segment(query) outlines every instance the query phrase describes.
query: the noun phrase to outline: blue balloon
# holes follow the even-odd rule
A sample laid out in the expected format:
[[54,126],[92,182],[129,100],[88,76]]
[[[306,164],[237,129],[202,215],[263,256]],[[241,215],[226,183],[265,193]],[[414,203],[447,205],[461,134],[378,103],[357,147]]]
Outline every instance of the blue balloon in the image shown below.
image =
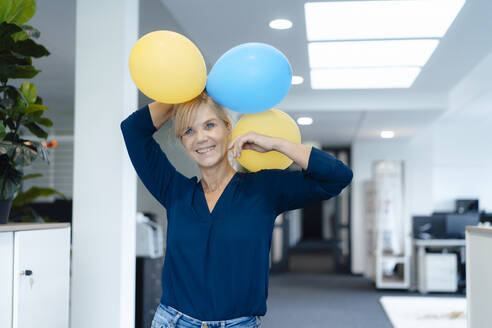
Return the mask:
[[272,108],[279,103],[287,94],[291,86],[292,76],[291,66],[285,55],[277,49],[267,44],[254,42],[241,44],[229,50],[220,57],[212,68],[207,78],[206,87],[207,93],[220,104],[232,110],[245,113],[258,113]]

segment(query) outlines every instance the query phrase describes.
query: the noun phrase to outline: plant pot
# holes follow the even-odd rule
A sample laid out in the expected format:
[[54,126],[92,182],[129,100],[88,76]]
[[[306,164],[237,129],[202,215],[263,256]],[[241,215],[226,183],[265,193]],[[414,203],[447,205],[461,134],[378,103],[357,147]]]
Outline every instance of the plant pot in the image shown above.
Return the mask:
[[10,212],[11,206],[13,200],[13,196],[12,195],[9,199],[5,200],[0,200],[0,224],[7,224]]

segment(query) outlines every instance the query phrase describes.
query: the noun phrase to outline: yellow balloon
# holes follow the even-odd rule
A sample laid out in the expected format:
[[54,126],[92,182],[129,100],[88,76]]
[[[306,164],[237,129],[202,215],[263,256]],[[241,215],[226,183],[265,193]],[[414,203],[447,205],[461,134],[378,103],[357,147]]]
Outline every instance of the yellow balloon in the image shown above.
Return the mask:
[[150,98],[157,101],[172,104],[185,102],[199,95],[204,89],[206,85],[207,73],[204,59],[200,51],[191,40],[178,33],[166,30],[159,30],[147,34],[141,37],[132,48],[129,58],[129,65],[130,73],[134,82],[141,92]]
[[[299,144],[301,143],[301,136],[300,131],[295,121],[286,113],[278,109],[273,108],[262,112],[243,115],[236,124],[232,133],[232,141],[237,136],[246,133],[251,130],[255,132],[273,137],[280,137]],[[241,149],[241,157],[237,158],[238,162],[247,169],[252,172],[256,172],[262,169],[284,169],[291,165],[293,161],[285,155],[277,151],[271,151],[262,153],[249,149]]]

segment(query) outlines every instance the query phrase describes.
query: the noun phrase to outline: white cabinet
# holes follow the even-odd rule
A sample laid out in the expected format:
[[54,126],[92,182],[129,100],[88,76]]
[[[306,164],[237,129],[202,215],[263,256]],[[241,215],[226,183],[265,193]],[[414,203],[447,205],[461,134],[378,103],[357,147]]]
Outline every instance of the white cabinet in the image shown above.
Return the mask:
[[36,327],[67,328],[69,324],[70,253],[70,225],[62,223],[18,224],[0,225],[0,327],[11,328],[27,328]]
[[456,254],[452,253],[445,253],[439,254],[431,253],[427,253],[424,258],[424,269],[423,267],[424,275],[423,288],[428,292],[436,291],[445,292],[456,292],[458,283],[457,268],[458,267]]
[[492,317],[491,313],[492,303],[492,263],[491,259],[492,249],[492,227],[482,226],[466,226],[466,256],[467,260],[466,267],[466,277],[467,319],[467,328],[473,328],[492,327]]
[[[457,272],[458,266],[456,253],[433,253],[427,252],[427,248],[434,251],[443,251],[443,249],[463,249],[465,246],[465,240],[461,239],[414,239],[414,246],[418,248],[416,259],[416,269],[414,273],[416,279],[415,284],[420,293],[435,292],[456,292],[458,288],[458,274]],[[411,286],[413,291],[415,286]]]

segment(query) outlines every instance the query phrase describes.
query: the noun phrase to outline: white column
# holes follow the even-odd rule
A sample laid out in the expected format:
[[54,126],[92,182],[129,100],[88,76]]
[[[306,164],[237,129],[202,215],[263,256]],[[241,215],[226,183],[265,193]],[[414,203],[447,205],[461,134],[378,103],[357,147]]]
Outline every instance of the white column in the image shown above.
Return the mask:
[[125,149],[120,129],[120,122],[138,106],[136,89],[129,73],[128,62],[129,54],[138,37],[139,0],[83,0],[76,3],[76,37],[74,151],[73,230],[73,246],[71,276],[71,328],[102,327],[134,327],[135,289],[135,224],[136,202],[136,176]]

